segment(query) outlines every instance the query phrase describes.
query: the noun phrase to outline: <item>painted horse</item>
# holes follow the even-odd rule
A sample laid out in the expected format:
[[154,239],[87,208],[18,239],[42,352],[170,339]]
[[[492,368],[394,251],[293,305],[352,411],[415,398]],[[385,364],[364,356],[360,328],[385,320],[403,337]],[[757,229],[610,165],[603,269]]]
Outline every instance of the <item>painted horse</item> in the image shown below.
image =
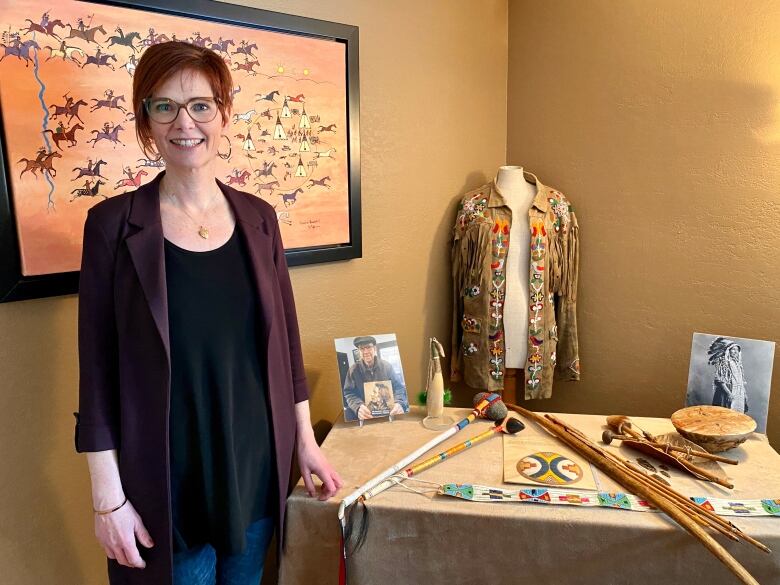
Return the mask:
[[109,59],[117,63],[117,58],[112,54],[102,54],[100,55],[88,55],[86,61],[82,65],[82,70],[86,65],[93,64],[99,67],[101,66],[105,66],[109,67],[113,71],[115,71],[115,67],[110,63],[109,64]]
[[141,36],[137,31],[133,31],[125,35],[120,27],[116,27],[115,31],[119,35],[109,36],[107,49],[116,44],[131,48],[135,54],[138,50],[134,45],[134,38],[141,42]]
[[244,63],[234,63],[235,67],[232,71],[238,71],[243,70],[250,74],[254,76],[258,73],[254,71],[254,67],[259,65],[259,61],[247,61]]
[[53,120],[62,115],[63,117],[67,116],[69,125],[72,120],[75,117],[84,124],[84,121],[79,117],[78,113],[80,106],[88,104],[83,100],[80,99],[69,106],[60,106],[53,104],[49,106],[50,109],[54,107],[55,111],[51,116]]
[[100,186],[106,184],[102,181],[98,180],[93,186],[82,188],[72,190],[71,193],[74,194],[73,198],[69,201],[71,202],[80,197],[95,197],[100,196],[107,200],[107,197],[99,192]]
[[53,158],[62,158],[62,155],[55,151],[49,153],[40,161],[33,159],[22,158],[17,162],[25,162],[26,166],[19,175],[20,179],[24,173],[28,171],[32,171],[33,175],[37,178],[36,170],[41,170],[42,172],[48,172],[52,177],[56,177],[56,169],[53,168]]
[[296,203],[298,193],[303,193],[303,191],[300,187],[291,192],[282,194],[283,202],[286,208]]
[[25,66],[28,67],[30,62],[33,62],[33,58],[30,54],[30,49],[33,48],[39,51],[40,47],[34,40],[30,39],[16,45],[7,45],[0,43],[0,47],[3,47],[4,53],[2,57],[0,57],[0,62],[9,56],[15,56],[21,60],[25,60]]
[[78,145],[75,136],[76,131],[84,128],[82,125],[78,123],[66,132],[57,133],[49,129],[44,130],[43,133],[51,133],[51,136],[55,143],[56,147],[60,150],[59,142],[64,141],[70,142],[69,147]]
[[91,106],[90,112],[93,112],[101,108],[118,109],[127,115],[127,110],[123,106],[118,103],[120,101],[124,102],[126,101],[123,94],[121,95],[112,97],[111,99],[105,99],[101,100],[96,98],[91,98],[91,100],[97,102]]
[[[270,101],[276,103],[275,96],[281,95],[280,94],[279,90],[275,90],[265,95],[261,94],[255,94],[255,101],[261,101],[265,100]],[[270,120],[270,115],[269,118]]]
[[229,46],[235,46],[235,42],[231,39],[224,39],[224,40],[220,38],[219,42],[215,43],[211,43],[210,49],[214,51],[219,53],[223,53],[229,56]]
[[54,31],[55,27],[62,27],[69,26],[58,19],[48,22],[45,27],[28,19],[24,19],[30,23],[26,29],[20,29],[25,34],[30,34],[31,32],[35,32],[54,37],[58,40],[62,40]]
[[79,174],[71,181],[77,180],[83,176],[100,177],[107,180],[108,179],[101,174],[101,166],[108,163],[100,158],[93,166],[91,170],[87,167],[75,167],[71,170],[74,171],[78,170]]
[[243,54],[243,55],[255,57],[252,51],[254,49],[258,49],[258,46],[254,43],[247,45],[243,43],[231,54]]
[[99,46],[101,45],[95,39],[96,33],[100,31],[103,35],[107,34],[102,25],[86,29],[83,31],[68,24],[71,28],[69,36],[65,38],[78,38],[86,41],[87,42],[93,42]]
[[247,170],[245,170],[240,174],[227,175],[228,181],[227,185],[237,184],[245,187],[247,178],[252,174]]
[[91,132],[96,134],[96,136],[86,142],[93,142],[93,149],[99,140],[108,140],[113,143],[115,148],[117,143],[126,146],[118,137],[119,131],[124,130],[124,128],[120,125],[115,125],[108,133],[101,130],[92,130]]
[[120,179],[115,187],[115,189],[122,187],[129,187],[138,188],[141,183],[141,176],[147,176],[148,172],[142,169],[136,173],[134,178],[126,178]]
[[50,56],[45,60],[48,61],[54,58],[60,58],[64,61],[68,60],[72,61],[78,65],[82,65],[80,61],[76,59],[74,55],[78,55],[82,58],[86,56],[85,52],[77,46],[65,46],[64,50],[48,46],[43,47],[50,50]]
[[277,164],[273,161],[269,162],[263,162],[263,169],[257,169],[253,172],[255,172],[255,178],[258,179],[262,177],[270,177],[277,178],[273,174],[273,170],[276,165]]

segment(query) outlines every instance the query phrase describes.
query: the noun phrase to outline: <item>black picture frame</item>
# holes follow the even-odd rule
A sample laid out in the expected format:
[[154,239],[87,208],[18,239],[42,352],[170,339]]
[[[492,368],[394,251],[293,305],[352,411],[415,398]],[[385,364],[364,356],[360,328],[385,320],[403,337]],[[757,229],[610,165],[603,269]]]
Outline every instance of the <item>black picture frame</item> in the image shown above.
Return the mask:
[[[285,252],[288,265],[293,266],[353,259],[362,257],[359,107],[359,28],[355,26],[207,0],[79,0],[86,4],[99,4],[193,19],[199,19],[236,26],[331,40],[345,44],[346,49],[347,131],[349,203],[349,242],[345,244],[292,249]],[[78,293],[79,271],[33,276],[22,275],[21,258],[9,180],[11,161],[7,160],[5,132],[2,123],[3,115],[0,103],[0,158],[4,162],[0,167],[0,282],[0,303]]]

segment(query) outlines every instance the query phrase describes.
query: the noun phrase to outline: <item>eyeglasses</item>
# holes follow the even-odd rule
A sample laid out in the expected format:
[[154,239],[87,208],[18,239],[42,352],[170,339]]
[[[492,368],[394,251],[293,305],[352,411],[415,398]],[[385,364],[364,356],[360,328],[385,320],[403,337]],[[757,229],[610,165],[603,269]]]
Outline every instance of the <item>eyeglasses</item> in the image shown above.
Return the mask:
[[180,103],[168,98],[161,97],[157,98],[147,98],[143,100],[144,107],[147,113],[152,120],[159,123],[171,123],[177,118],[181,108],[185,108],[190,117],[195,121],[203,123],[212,121],[217,115],[219,102],[217,98],[209,97],[199,97],[193,98],[185,103]]

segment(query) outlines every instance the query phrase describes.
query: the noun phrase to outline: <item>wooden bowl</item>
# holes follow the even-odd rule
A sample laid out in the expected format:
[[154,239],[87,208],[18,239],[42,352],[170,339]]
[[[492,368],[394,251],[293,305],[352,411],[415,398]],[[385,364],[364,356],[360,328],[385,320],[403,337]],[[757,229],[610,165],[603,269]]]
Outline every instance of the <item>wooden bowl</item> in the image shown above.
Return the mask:
[[676,411],[671,418],[671,422],[681,435],[699,445],[711,453],[722,452],[733,448],[744,442],[756,428],[756,421],[749,416],[724,407],[703,405],[689,407]]

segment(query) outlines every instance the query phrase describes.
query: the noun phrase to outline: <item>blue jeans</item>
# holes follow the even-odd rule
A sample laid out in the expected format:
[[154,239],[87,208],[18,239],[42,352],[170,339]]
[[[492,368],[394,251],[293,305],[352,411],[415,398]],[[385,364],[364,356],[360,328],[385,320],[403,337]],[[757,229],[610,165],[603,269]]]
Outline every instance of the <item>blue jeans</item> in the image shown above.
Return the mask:
[[246,546],[243,553],[235,555],[220,555],[209,543],[173,555],[173,585],[259,585],[263,573],[265,557],[274,529],[273,519],[269,517],[256,521],[248,527],[246,535]]

